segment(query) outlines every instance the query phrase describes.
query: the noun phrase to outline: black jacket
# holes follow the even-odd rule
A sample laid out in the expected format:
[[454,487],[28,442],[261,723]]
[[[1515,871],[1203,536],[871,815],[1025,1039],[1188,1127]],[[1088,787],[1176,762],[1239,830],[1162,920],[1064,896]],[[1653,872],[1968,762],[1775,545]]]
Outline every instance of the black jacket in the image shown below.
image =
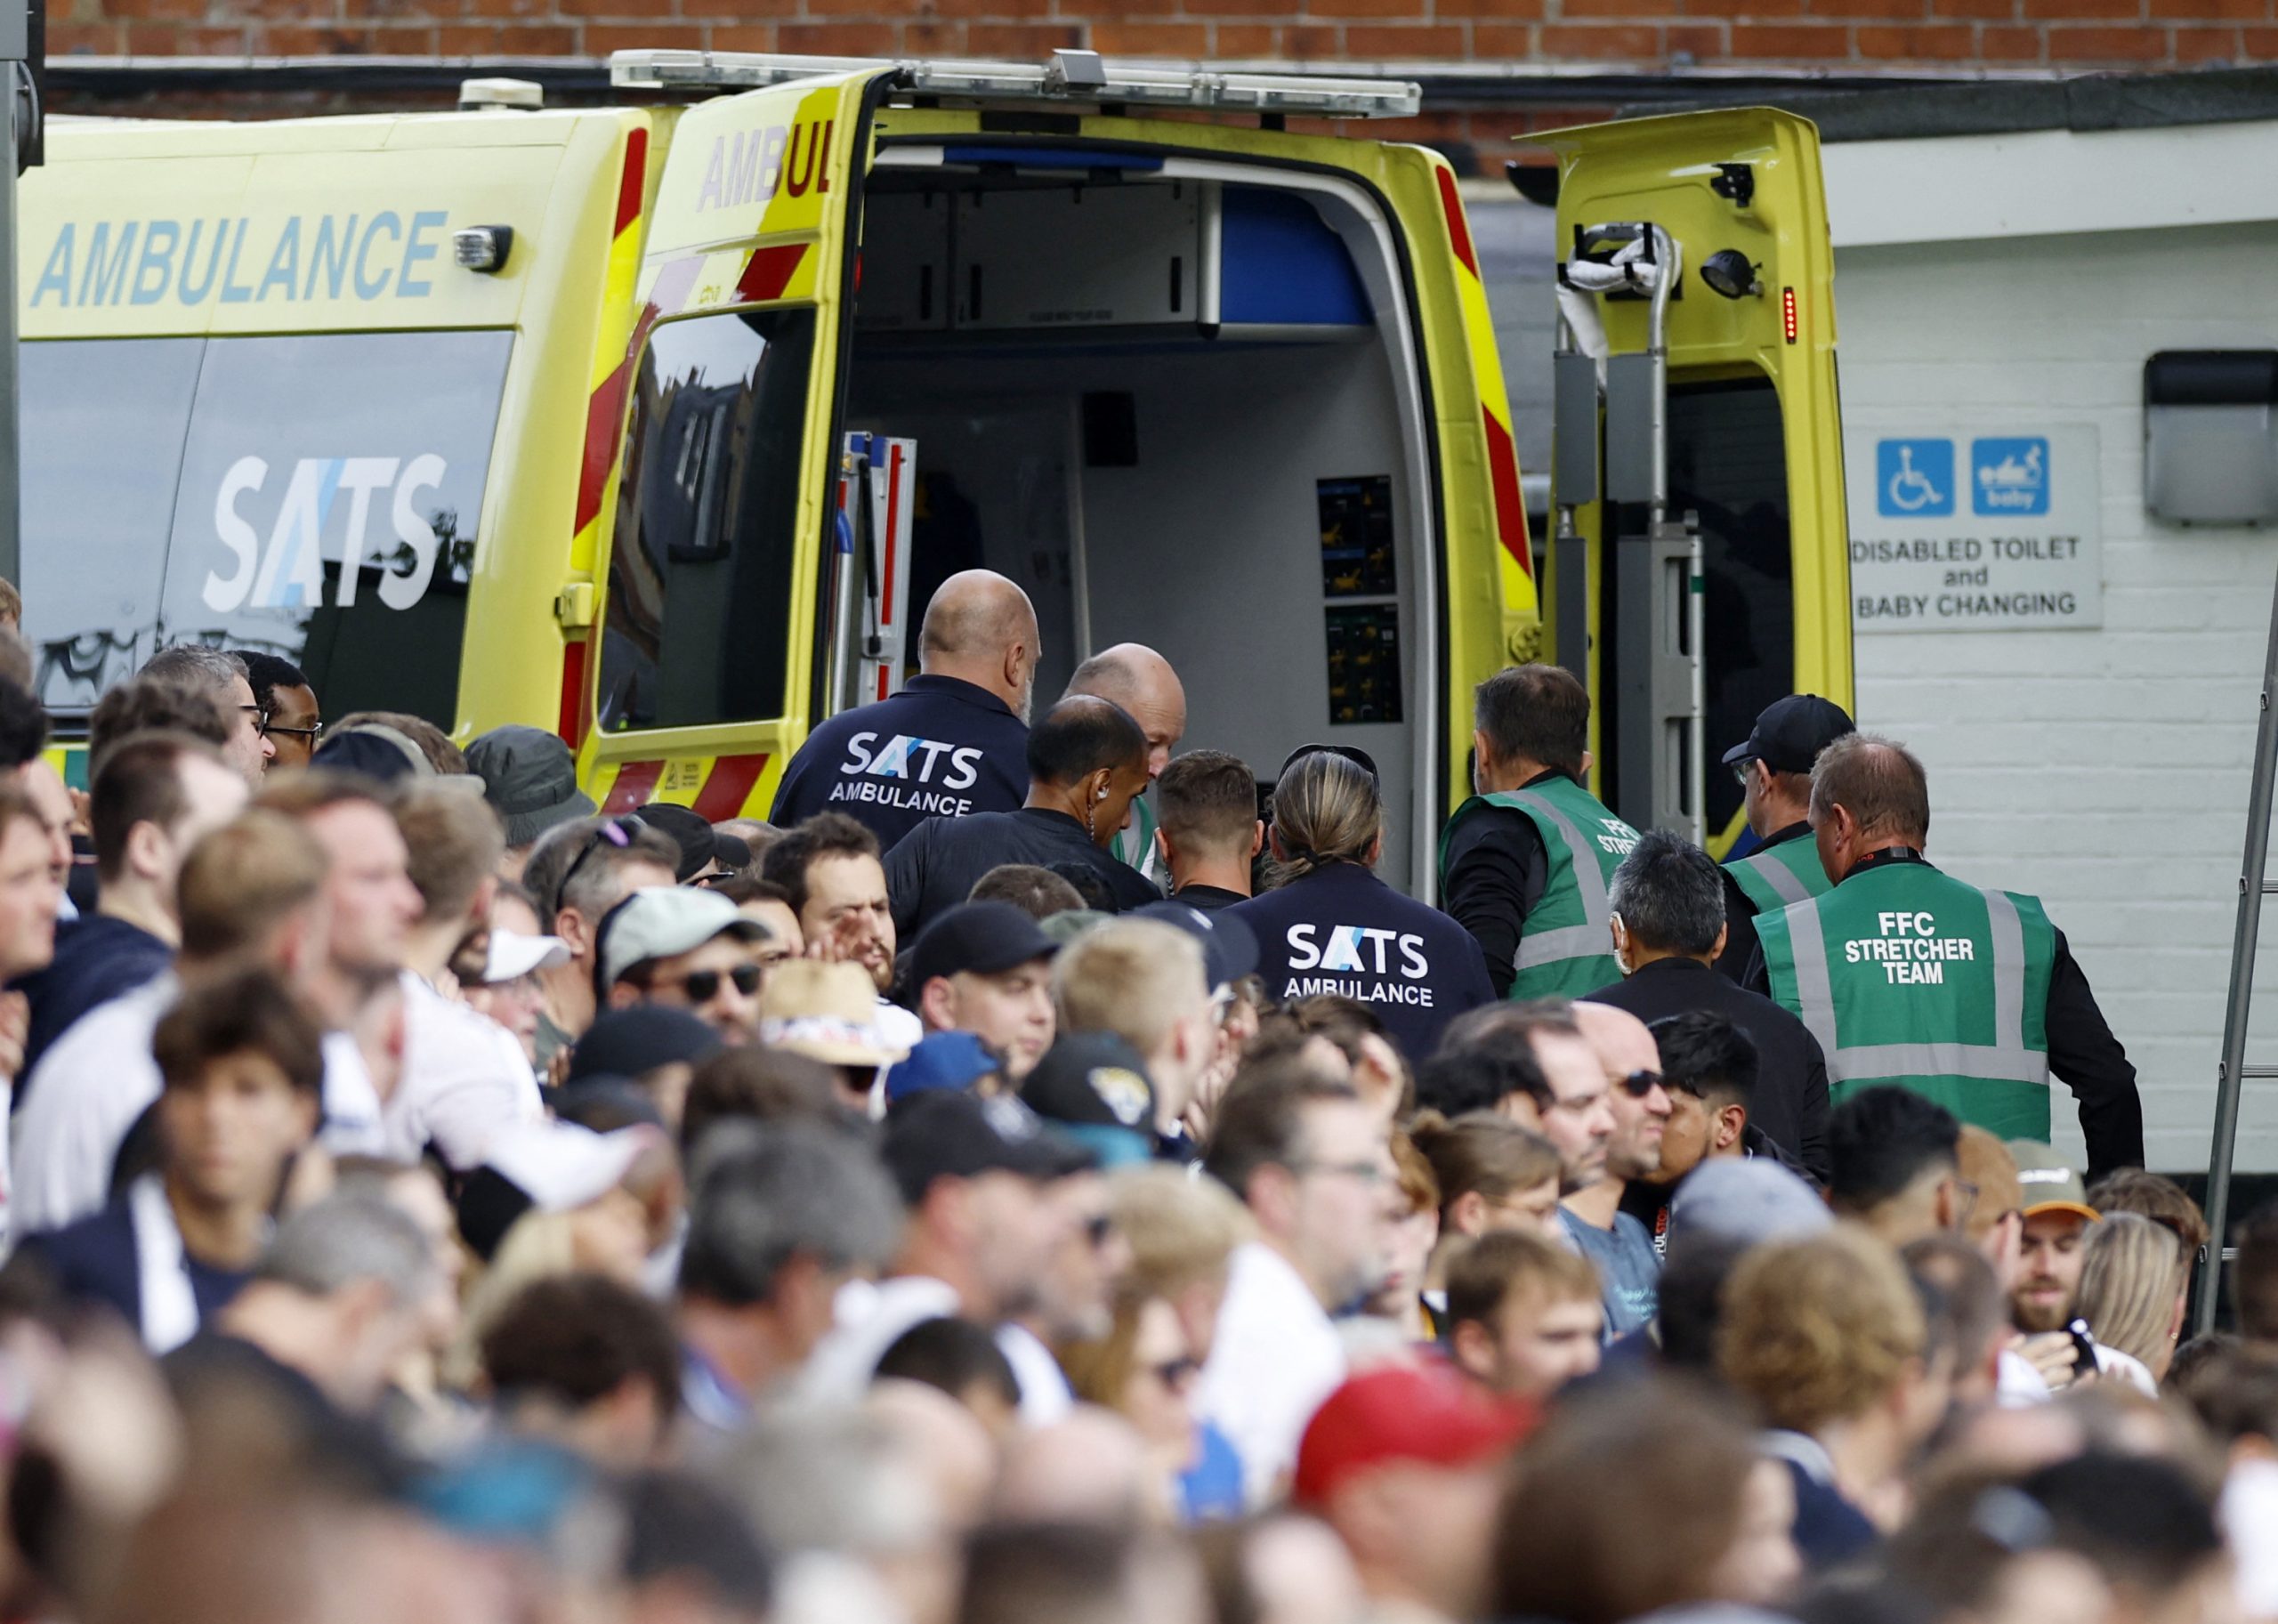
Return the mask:
[[[1442,872],[1441,908],[1466,928],[1480,944],[1496,997],[1506,997],[1515,976],[1515,959],[1526,917],[1539,903],[1547,882],[1548,857],[1535,823],[1523,812],[1498,804],[1476,809],[1457,824],[1450,840]],[[1545,771],[1519,788],[1529,788],[1563,774]]]
[[891,908],[899,941],[908,944],[935,915],[966,901],[974,883],[995,868],[1010,862],[1048,867],[1074,864],[1087,869],[1103,881],[1120,912],[1161,900],[1161,893],[1146,878],[1093,843],[1079,822],[1064,812],[1029,806],[1009,812],[978,812],[957,818],[933,818],[920,823],[886,854],[885,868]]
[[1649,963],[1622,981],[1588,995],[1589,1000],[1623,1009],[1648,1022],[1695,1009],[1723,1015],[1749,1036],[1758,1050],[1759,1072],[1749,1121],[1822,1185],[1832,1174],[1827,1139],[1830,1100],[1826,1063],[1819,1044],[1798,1018],[1767,998],[1742,989],[1708,967],[1691,959],[1664,958]]
[[1028,729],[999,698],[977,685],[941,675],[919,675],[885,699],[837,715],[815,728],[787,766],[770,813],[770,821],[785,829],[821,811],[841,811],[870,828],[887,851],[920,824],[937,819],[1019,808],[1030,784],[1025,755]]

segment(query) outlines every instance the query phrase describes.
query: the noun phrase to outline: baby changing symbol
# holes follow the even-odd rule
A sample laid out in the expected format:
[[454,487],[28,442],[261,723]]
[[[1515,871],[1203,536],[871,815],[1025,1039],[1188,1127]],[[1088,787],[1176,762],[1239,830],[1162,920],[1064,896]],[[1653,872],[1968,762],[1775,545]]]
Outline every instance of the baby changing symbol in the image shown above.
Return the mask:
[[1972,442],[1971,467],[1974,512],[1982,515],[2040,515],[2048,512],[2048,441],[2044,438],[1977,439]]

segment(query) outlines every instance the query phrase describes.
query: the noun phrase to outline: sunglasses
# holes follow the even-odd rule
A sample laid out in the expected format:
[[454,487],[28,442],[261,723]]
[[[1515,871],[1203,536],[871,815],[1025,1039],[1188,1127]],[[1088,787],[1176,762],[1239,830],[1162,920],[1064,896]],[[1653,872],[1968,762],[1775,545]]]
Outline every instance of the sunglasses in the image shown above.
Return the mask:
[[312,747],[321,740],[326,725],[320,719],[308,727],[290,727],[279,725],[264,717],[261,731],[267,736],[285,736],[306,739]]
[[1374,781],[1380,780],[1379,770],[1372,756],[1356,747],[1320,743],[1309,743],[1299,746],[1285,759],[1276,780],[1305,757],[1315,754],[1326,754],[1339,756],[1361,767]]
[[1648,1069],[1635,1071],[1616,1080],[1614,1085],[1632,1098],[1644,1099],[1656,1088],[1663,1086],[1663,1074],[1657,1071]]
[[720,993],[723,981],[732,985],[741,996],[755,996],[763,982],[763,973],[758,966],[744,965],[724,971],[711,969],[694,971],[673,982],[660,984],[679,986],[691,1004],[700,1006],[710,1002]]
[[1732,769],[1735,780],[1744,790],[1749,785],[1751,770],[1755,758],[1744,757],[1733,764]]

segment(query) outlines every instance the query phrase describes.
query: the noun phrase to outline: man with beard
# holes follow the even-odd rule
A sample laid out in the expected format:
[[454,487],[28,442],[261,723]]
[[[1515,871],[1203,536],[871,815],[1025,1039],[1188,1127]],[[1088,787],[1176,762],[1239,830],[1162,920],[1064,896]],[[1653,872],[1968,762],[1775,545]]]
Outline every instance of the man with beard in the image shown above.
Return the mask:
[[856,964],[868,974],[878,996],[877,1024],[893,1046],[906,1051],[924,1035],[918,1018],[885,999],[894,982],[897,938],[878,843],[867,828],[844,813],[821,812],[788,830],[769,848],[763,861],[765,880],[781,889],[796,917],[808,957]]
[[[2016,1349],[2054,1392],[2092,1372],[2082,1363],[2080,1348],[2070,1333],[2083,1273],[2087,1232],[2102,1216],[2087,1200],[2082,1176],[2048,1145],[2036,1141],[2010,1141],[2023,1192],[2024,1228],[2012,1305],[2013,1321],[2025,1338]],[[2117,1350],[2094,1343],[2094,1374],[2109,1377],[2117,1372],[2148,1392],[2154,1384],[2138,1361]]]
[[1030,781],[1024,752],[1040,641],[1035,612],[1022,589],[1004,576],[976,569],[949,577],[927,605],[919,638],[919,675],[890,697],[840,714],[816,727],[786,768],[768,820],[784,829],[825,811],[845,812],[863,826],[888,850],[923,821],[978,812],[1010,812],[1021,806]]
[[1596,1267],[1602,1281],[1606,1337],[1609,1341],[1651,1321],[1657,1312],[1660,1258],[1642,1222],[1620,1209],[1628,1182],[1653,1174],[1660,1166],[1661,1143],[1673,1107],[1662,1080],[1658,1047],[1649,1029],[1634,1015],[1609,1006],[1579,1002],[1572,1006],[1576,1022],[1599,1060],[1613,1121],[1601,1178],[1567,1194],[1560,1212],[1569,1237]]

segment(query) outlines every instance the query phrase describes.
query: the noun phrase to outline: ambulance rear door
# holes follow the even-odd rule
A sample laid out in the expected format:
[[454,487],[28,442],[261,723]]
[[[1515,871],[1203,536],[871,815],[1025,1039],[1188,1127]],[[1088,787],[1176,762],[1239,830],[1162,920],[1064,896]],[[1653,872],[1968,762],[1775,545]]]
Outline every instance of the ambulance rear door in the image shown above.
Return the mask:
[[[839,328],[858,271],[850,232],[871,149],[871,111],[893,68],[794,77],[691,106],[671,130],[646,243],[625,377],[625,430],[603,452],[618,458],[603,503],[615,515],[598,573],[604,578],[580,765],[590,789],[613,812],[662,799],[690,805],[713,820],[767,809],[784,764],[817,714],[823,592],[837,578],[835,424],[842,381]],[[658,61],[681,53],[650,53],[633,85],[659,86]]]
[[1536,138],[1559,155],[1556,233],[1560,327],[1555,369],[1554,529],[1545,575],[1554,658],[1587,679],[1594,695],[1595,788],[1631,823],[1675,828],[1724,852],[1742,831],[1740,787],[1719,759],[1773,699],[1805,691],[1853,704],[1847,555],[1830,242],[1814,126],[1770,109],[1736,109],[1586,126]]

